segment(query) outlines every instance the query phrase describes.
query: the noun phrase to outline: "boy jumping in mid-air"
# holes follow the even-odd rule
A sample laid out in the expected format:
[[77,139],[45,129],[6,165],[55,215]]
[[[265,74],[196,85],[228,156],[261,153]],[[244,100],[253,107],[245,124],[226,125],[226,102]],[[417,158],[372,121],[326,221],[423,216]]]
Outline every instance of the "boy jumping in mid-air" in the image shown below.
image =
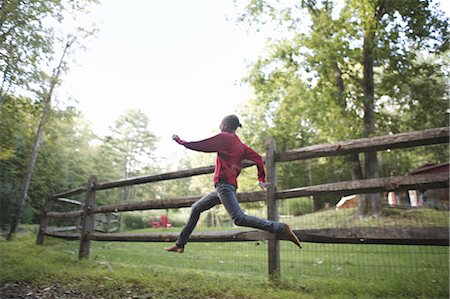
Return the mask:
[[202,212],[211,208],[218,204],[222,203],[228,213],[231,217],[235,225],[255,228],[278,234],[291,241],[301,248],[300,242],[287,224],[259,218],[247,215],[241,210],[236,196],[237,182],[237,178],[242,168],[242,161],[246,159],[254,162],[257,165],[259,186],[262,190],[266,190],[270,184],[265,181],[265,176],[264,163],[262,157],[251,148],[241,142],[236,133],[237,127],[242,127],[237,116],[233,115],[229,115],[224,118],[220,125],[220,133],[210,138],[204,140],[193,142],[186,142],[176,135],[172,136],[173,140],[189,149],[204,152],[217,152],[217,156],[214,175],[214,180],[215,190],[203,197],[192,205],[189,219],[179,236],[175,244],[165,249],[166,251],[182,253],[189,237],[196,225]]

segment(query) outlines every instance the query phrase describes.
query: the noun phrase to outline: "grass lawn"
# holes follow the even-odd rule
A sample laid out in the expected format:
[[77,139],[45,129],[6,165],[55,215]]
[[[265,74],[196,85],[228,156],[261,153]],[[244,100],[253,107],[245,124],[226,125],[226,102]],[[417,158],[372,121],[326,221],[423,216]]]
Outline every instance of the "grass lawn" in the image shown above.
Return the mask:
[[383,209],[383,217],[370,217],[362,219],[356,216],[356,208],[350,208],[337,210],[333,209],[327,209],[312,213],[300,216],[287,218],[292,227],[300,229],[335,228],[362,227],[448,227],[449,223],[449,216],[448,211],[440,211],[433,209],[427,209],[423,208],[417,209],[403,209],[387,207]]
[[277,285],[267,280],[267,245],[263,242],[207,243],[190,243],[184,255],[163,252],[165,243],[92,242],[90,259],[78,261],[78,241],[69,242],[46,237],[44,246],[35,245],[35,234],[30,232],[18,235],[14,241],[8,242],[0,239],[0,283],[25,282],[33,286],[47,288],[56,286],[64,291],[79,289],[81,293],[94,298],[449,298],[448,281],[448,247],[319,244],[305,243],[304,249],[300,251],[287,242],[281,242],[281,280]]

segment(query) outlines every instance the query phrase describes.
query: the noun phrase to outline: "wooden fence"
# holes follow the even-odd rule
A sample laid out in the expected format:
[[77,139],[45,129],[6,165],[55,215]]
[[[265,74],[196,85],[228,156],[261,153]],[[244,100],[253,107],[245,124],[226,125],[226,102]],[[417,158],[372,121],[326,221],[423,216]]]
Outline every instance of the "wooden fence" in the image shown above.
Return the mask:
[[[344,195],[419,189],[449,188],[449,173],[389,177],[338,182],[302,187],[286,190],[277,190],[275,163],[323,157],[345,155],[376,150],[380,151],[390,149],[449,143],[449,127],[444,127],[420,131],[346,141],[330,144],[316,145],[288,151],[283,153],[277,153],[273,139],[268,139],[265,160],[268,181],[272,187],[266,192],[244,192],[236,194],[241,203],[246,202],[266,201],[268,218],[277,221],[279,217],[277,209],[276,200],[322,194]],[[48,196],[45,203],[36,243],[42,245],[45,236],[59,237],[69,240],[80,240],[79,258],[89,258],[90,241],[131,241],[154,242],[174,242],[179,233],[106,233],[96,232],[95,214],[142,210],[189,207],[202,196],[197,196],[130,202],[101,206],[96,206],[95,198],[98,191],[127,186],[156,182],[212,173],[215,166],[207,166],[187,170],[123,179],[104,183],[98,182],[95,176],[90,177],[86,186]],[[424,228],[349,228],[294,230],[302,242],[368,244],[440,245],[449,246],[449,227]],[[191,235],[189,242],[234,242],[268,240],[268,268],[270,277],[280,276],[280,259],[279,240],[275,235],[261,231],[220,231],[196,233]],[[80,219],[79,228],[80,232],[71,233],[48,228],[49,218],[73,218]],[[68,212],[54,212],[51,207],[55,201],[82,206],[80,210]],[[64,198],[85,193],[85,199],[83,204]],[[253,164],[245,162],[244,167],[252,166]]]

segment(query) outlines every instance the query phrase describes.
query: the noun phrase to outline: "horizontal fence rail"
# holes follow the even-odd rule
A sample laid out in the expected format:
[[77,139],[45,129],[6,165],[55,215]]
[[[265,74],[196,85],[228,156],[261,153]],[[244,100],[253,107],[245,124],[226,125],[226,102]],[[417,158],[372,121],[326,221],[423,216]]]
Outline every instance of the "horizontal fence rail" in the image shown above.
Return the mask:
[[[103,183],[96,183],[96,190],[104,190],[135,185],[149,183],[158,182],[168,180],[178,179],[213,173],[215,165],[209,165],[211,166],[200,167],[191,169],[159,174],[144,176],[127,178]],[[55,194],[51,197],[54,199],[60,197],[77,195],[83,193],[88,189],[85,187],[81,187],[75,189]],[[243,164],[243,168],[246,168],[254,165],[255,164],[246,160]]]
[[[177,208],[190,207],[195,202],[200,199],[204,195],[196,195],[198,196],[193,196],[170,199],[159,199],[135,202],[128,202],[111,205],[99,206],[92,209],[92,213],[100,213],[119,212],[140,210],[159,209]],[[248,202],[265,201],[265,192],[244,192],[237,194],[239,202]],[[47,217],[62,218],[78,217],[82,216],[82,210],[66,212],[48,212]]]
[[[296,230],[293,231],[303,242],[324,243],[365,244],[385,244],[408,245],[430,245],[449,246],[449,227],[413,228],[376,228],[370,227],[367,228],[316,229]],[[189,242],[221,242],[262,241],[269,240],[270,234],[263,231],[241,231],[232,230],[228,231],[194,233],[189,237]],[[89,239],[95,241],[119,241],[142,242],[175,242],[178,237],[178,233],[142,233],[138,234],[124,233],[117,233],[103,234],[93,233],[88,236]],[[70,240],[76,240],[80,239],[80,234],[75,233],[67,234],[52,230],[48,230],[44,233],[49,236]],[[279,238],[282,240],[288,240],[284,238]]]
[[358,180],[340,182],[303,187],[277,192],[277,199],[282,199],[307,196],[323,193],[331,193],[340,195],[361,194],[394,191],[398,191],[414,189],[424,189],[445,188],[449,188],[449,181],[448,174],[444,173],[437,173],[437,174],[405,176],[401,176],[381,178]]
[[[301,160],[313,158],[342,155],[363,152],[373,150],[381,150],[411,147],[423,145],[437,144],[449,142],[449,127],[443,127],[428,130],[411,132],[392,135],[358,139],[330,144],[326,144],[310,146],[299,149],[291,150],[275,155],[275,162],[284,162],[296,160]],[[129,178],[97,184],[96,190],[102,190],[133,185],[183,178],[212,173],[214,172],[214,165],[160,174]],[[80,194],[86,191],[86,187],[81,187],[71,190],[54,194],[51,198],[66,197]],[[246,161],[243,166],[244,168],[252,166],[253,163]]]
[[[395,191],[407,190],[415,188],[418,189],[445,188],[449,187],[449,181],[448,174],[444,173],[438,173],[436,174],[424,175],[402,176],[382,178],[348,181],[310,186],[280,191],[275,193],[276,199],[283,199],[307,196],[324,193],[332,193],[342,195]],[[102,213],[132,211],[138,210],[161,209],[189,207],[203,196],[199,195],[197,196],[168,199],[162,199],[123,203],[112,205],[99,206],[92,209],[91,213]],[[266,200],[266,196],[264,192],[244,192],[236,194],[240,203],[262,201]],[[51,212],[47,213],[48,217],[60,218],[79,217],[84,213],[80,210],[79,211],[63,212]]]
[[449,127],[443,127],[428,130],[403,133],[392,135],[364,138],[330,144],[315,145],[287,151],[276,155],[276,162],[282,162],[332,156],[344,155],[376,150],[377,151],[391,149],[412,147],[435,144],[448,143],[449,141]]

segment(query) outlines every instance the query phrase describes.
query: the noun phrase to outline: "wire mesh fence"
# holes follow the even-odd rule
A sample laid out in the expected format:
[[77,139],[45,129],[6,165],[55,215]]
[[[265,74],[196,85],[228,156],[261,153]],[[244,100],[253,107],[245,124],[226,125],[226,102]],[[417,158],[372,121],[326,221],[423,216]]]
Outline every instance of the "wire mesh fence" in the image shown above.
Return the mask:
[[[341,245],[342,235],[322,243],[318,237],[305,244],[302,250],[287,241],[281,241],[279,253],[280,259],[279,273],[284,279],[303,277],[344,277],[352,279],[397,281],[403,279],[414,281],[420,280],[441,285],[448,283],[449,271],[448,229],[449,225],[448,208],[443,210],[438,207],[406,208],[402,205],[390,206],[386,205],[376,217],[359,217],[355,205],[357,198],[349,198],[343,203],[337,196],[338,192],[358,191],[365,193],[384,191],[407,192],[409,187],[423,187],[448,186],[448,176],[434,175],[413,178],[395,177],[392,182],[387,178],[357,181],[356,186],[351,182],[341,182],[311,186],[294,190],[283,190],[266,197],[261,193],[249,192],[241,197],[251,204],[241,203],[248,214],[264,218],[271,218],[267,208],[262,202],[266,201],[278,206],[276,216],[282,222],[288,223],[294,230],[300,230],[329,229],[355,229],[378,228],[397,233],[415,228],[446,228],[447,234],[440,244],[446,246],[427,246],[419,239],[416,245],[392,245],[382,241],[377,244],[357,244],[359,234],[350,235],[351,242]],[[262,241],[235,242],[229,236],[217,242],[189,242],[184,254],[169,254],[162,249],[169,243],[155,243],[169,240],[174,235],[162,234],[140,236],[142,243],[117,243],[92,241],[96,236],[93,227],[73,237],[81,239],[80,248],[82,243],[92,243],[91,254],[95,258],[113,264],[137,266],[144,262],[149,265],[191,270],[198,270],[264,276],[271,271],[271,251],[268,238],[257,239]],[[158,210],[179,207],[189,207],[195,198],[176,198],[170,199],[111,205],[100,207],[91,206],[74,213],[62,213],[45,211],[44,215],[55,217],[91,217],[93,222],[95,213],[154,209]],[[203,174],[211,172],[210,166],[191,170],[90,185],[83,189],[66,192],[66,195],[87,191],[96,195],[94,191]],[[215,208],[203,214],[196,231],[222,231],[226,229],[243,229],[234,227],[222,208]],[[396,139],[408,135],[387,136],[388,141],[378,138],[363,141],[355,140],[345,151],[360,150],[381,146],[372,142],[383,142],[383,148],[410,145],[409,139],[400,142]],[[323,145],[321,150],[309,149],[316,158],[343,150],[343,144],[338,145]],[[430,142],[448,142],[448,128],[430,130]],[[277,157],[283,162],[300,159],[308,152],[301,148]],[[145,232],[179,232],[185,219],[177,219],[177,224],[170,228],[148,228]],[[46,230],[47,223],[42,221],[39,235],[53,235]],[[111,257],[107,252],[112,245],[118,253]],[[319,198],[321,194],[333,195],[334,200]],[[122,235],[120,241],[134,241],[131,237]],[[417,139],[426,138],[416,132],[410,135]],[[176,212],[187,217],[186,209],[182,208]],[[387,193],[379,195],[387,203]],[[318,194],[317,199],[310,196],[297,194]],[[275,162],[268,173],[275,173]],[[313,178],[308,176],[306,184],[313,182]],[[439,134],[438,141],[433,139],[434,133]],[[111,236],[110,240],[118,241],[117,236]],[[83,257],[89,256],[89,248],[86,253]],[[287,175],[285,181],[290,181]],[[409,236],[414,242],[414,236]]]
[[[449,265],[449,250],[447,246],[390,245],[380,244],[346,244],[304,243],[302,251],[288,241],[282,241],[280,245],[281,275],[285,279],[303,277],[333,278],[340,277],[364,280],[385,279],[394,280],[402,278],[411,280],[418,279],[433,281],[448,279]],[[139,265],[143,263],[189,270],[189,269],[260,276],[268,276],[268,241],[251,241],[249,242],[188,242],[185,254],[169,254],[162,249],[171,243],[108,243],[94,242],[92,254],[98,257],[112,246],[117,250],[122,249],[124,253],[120,258],[113,258],[112,263],[133,264]],[[386,206],[382,217],[361,219],[355,216],[356,208],[350,208],[338,210],[334,207],[297,216],[282,215],[281,221],[288,223],[295,229],[335,227],[359,227],[364,226],[393,228],[408,227],[413,223],[419,227],[442,226],[448,227],[448,212],[430,209],[400,209]],[[199,225],[195,231],[219,231],[232,229],[241,230],[242,228],[232,226],[231,222],[221,221],[221,226],[211,226],[210,215],[206,213],[201,216]],[[261,217],[266,216],[262,210],[251,205],[247,213]],[[163,231],[180,232],[182,227],[173,227],[169,229],[147,228],[147,232]],[[219,206],[214,213],[223,215]],[[287,212],[289,208],[279,208]],[[306,202],[313,199],[301,199]],[[142,260],[143,255],[147,260]]]

